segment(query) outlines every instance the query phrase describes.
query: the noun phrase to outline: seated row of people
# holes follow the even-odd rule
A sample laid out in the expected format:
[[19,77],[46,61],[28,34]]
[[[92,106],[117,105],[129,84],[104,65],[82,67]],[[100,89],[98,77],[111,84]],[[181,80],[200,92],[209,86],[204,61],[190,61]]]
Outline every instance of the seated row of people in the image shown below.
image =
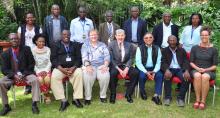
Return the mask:
[[[129,78],[129,83],[125,95],[126,98],[129,103],[133,102],[132,96],[135,86],[139,81],[141,98],[146,101],[147,95],[145,89],[145,84],[147,79],[151,80],[155,80],[155,93],[152,99],[157,105],[162,104],[161,99],[162,83],[164,80],[165,92],[164,104],[169,106],[172,98],[171,95],[171,87],[172,77],[177,76],[181,81],[181,86],[179,95],[177,97],[177,105],[181,107],[185,106],[184,99],[188,87],[190,76],[190,65],[193,69],[192,74],[192,78],[194,78],[194,84],[196,95],[196,101],[193,108],[205,109],[205,102],[209,87],[207,83],[208,83],[210,79],[215,79],[215,73],[217,62],[217,51],[209,42],[210,30],[204,26],[201,31],[201,37],[202,41],[199,46],[193,46],[190,58],[190,64],[186,52],[183,48],[178,46],[177,38],[173,35],[168,37],[168,47],[159,49],[159,47],[153,44],[154,36],[150,33],[146,33],[143,38],[144,43],[137,48],[131,43],[124,41],[125,37],[125,31],[121,29],[116,30],[115,35],[116,39],[110,43],[108,47],[103,43],[99,41],[99,35],[97,30],[91,30],[89,33],[89,41],[84,43],[81,48],[80,43],[70,41],[70,33],[67,29],[62,31],[62,39],[54,44],[51,48],[51,55],[50,53],[50,49],[45,46],[45,37],[40,34],[35,36],[33,42],[37,45],[31,51],[29,47],[20,45],[20,41],[16,33],[11,33],[9,36],[13,47],[2,54],[2,73],[6,76],[0,80],[0,90],[2,98],[3,108],[1,115],[6,115],[11,109],[8,103],[8,98],[7,94],[8,88],[13,85],[15,79],[25,81],[32,86],[32,110],[34,114],[38,114],[39,110],[37,106],[37,101],[39,101],[40,89],[44,92],[47,98],[50,85],[56,100],[61,100],[59,111],[65,111],[68,106],[70,105],[64,93],[63,79],[68,77],[73,87],[73,99],[72,104],[79,108],[84,107],[79,100],[85,98],[85,105],[90,105],[92,98],[92,91],[93,85],[96,79],[99,81],[100,91],[100,102],[107,103],[107,90],[109,85],[110,91],[110,103],[114,104],[116,99],[117,78],[119,74],[123,78]],[[136,68],[133,66],[134,56]],[[136,55],[132,55],[134,50],[136,51]],[[50,83],[50,77],[51,75],[51,85]],[[84,95],[83,92],[83,86],[84,88]],[[52,66],[52,72],[50,69]],[[200,86],[206,86],[203,88]]]

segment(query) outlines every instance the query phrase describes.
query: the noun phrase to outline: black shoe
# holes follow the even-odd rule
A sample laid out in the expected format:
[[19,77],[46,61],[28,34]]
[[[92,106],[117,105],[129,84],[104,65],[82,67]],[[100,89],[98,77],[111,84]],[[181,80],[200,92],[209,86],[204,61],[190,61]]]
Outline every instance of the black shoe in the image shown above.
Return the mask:
[[155,104],[159,105],[163,104],[162,103],[159,97],[158,96],[154,96],[153,98],[152,96],[152,100]]
[[91,100],[85,100],[84,103],[86,105],[90,105],[91,104]]
[[32,110],[33,114],[39,114],[40,111],[39,110],[37,106],[32,106]]
[[61,102],[61,107],[60,105],[59,111],[63,112],[63,110],[64,112],[69,105],[70,105],[68,101],[64,102]]
[[143,100],[147,100],[147,96],[146,93],[141,93],[141,97]]
[[81,100],[75,99],[77,100],[73,100],[72,103],[74,105],[78,108],[83,108],[83,106],[80,101]]
[[129,95],[124,96],[126,97],[128,102],[131,103],[133,103],[133,100],[131,96]]
[[110,102],[111,104],[115,104],[116,95],[115,94],[111,94],[110,97]]
[[9,106],[7,107],[3,107],[2,111],[0,112],[0,116],[4,116],[10,112],[11,111],[11,107]]
[[107,103],[107,98],[100,98],[100,101],[103,103]]
[[31,93],[31,88],[32,90],[31,86],[27,85],[26,87],[25,85],[25,90],[24,95],[27,95]]

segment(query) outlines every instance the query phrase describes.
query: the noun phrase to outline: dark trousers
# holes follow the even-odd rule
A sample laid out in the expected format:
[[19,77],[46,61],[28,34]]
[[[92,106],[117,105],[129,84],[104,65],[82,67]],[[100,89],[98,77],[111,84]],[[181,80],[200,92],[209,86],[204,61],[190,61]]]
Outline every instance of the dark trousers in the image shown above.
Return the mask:
[[[181,69],[176,69],[170,68],[172,69],[169,69],[172,74],[172,77],[176,76],[177,77],[181,80],[181,83],[179,95],[178,94],[177,99],[185,100],[183,99],[185,99],[185,95],[188,89],[188,86],[189,84],[187,80],[186,82],[183,76],[183,70]],[[168,81],[165,77],[164,81],[165,93],[165,99],[170,99],[172,98],[171,95],[172,78],[169,80]]]
[[[161,95],[162,91],[162,89],[163,75],[161,71],[157,71],[159,72],[155,73],[154,82],[155,80],[155,94],[160,95]],[[140,71],[139,74],[139,83],[140,93],[142,94],[146,94],[145,87],[146,80],[148,79],[146,74],[144,72]],[[147,71],[151,71],[154,69],[152,68],[147,68],[146,67]]]
[[[129,85],[128,83],[126,93],[128,95],[132,95],[135,87],[138,81],[138,70],[135,68],[134,67],[130,67],[128,73],[128,75],[130,79]],[[115,95],[116,93],[117,84],[118,80],[117,76],[119,73],[119,71],[114,67],[113,66],[110,70],[110,90],[111,94]]]

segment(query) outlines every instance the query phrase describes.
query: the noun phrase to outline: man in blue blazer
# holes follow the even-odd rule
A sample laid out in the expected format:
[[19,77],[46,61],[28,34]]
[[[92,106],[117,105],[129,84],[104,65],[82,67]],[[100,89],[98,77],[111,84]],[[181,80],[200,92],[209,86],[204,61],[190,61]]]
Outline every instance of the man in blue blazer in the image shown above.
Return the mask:
[[123,28],[125,31],[126,36],[125,41],[131,42],[135,44],[142,45],[140,44],[144,43],[143,41],[143,37],[144,35],[147,31],[147,25],[146,21],[141,19],[139,16],[139,8],[135,6],[133,6],[133,8],[132,6],[130,10],[131,16],[131,18],[130,18],[124,22],[124,24]]

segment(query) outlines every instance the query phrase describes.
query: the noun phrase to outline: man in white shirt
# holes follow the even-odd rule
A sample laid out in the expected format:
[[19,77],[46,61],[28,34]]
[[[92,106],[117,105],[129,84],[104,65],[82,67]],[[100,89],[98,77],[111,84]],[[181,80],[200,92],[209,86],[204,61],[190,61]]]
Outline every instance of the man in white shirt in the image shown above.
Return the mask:
[[86,16],[87,12],[85,7],[79,7],[78,13],[79,17],[76,18],[71,21],[70,28],[71,36],[70,40],[73,41],[79,42],[80,43],[85,43],[83,42],[88,41],[88,34],[91,29],[94,29],[93,23],[91,19],[86,18]]
[[179,42],[178,34],[178,30],[179,30],[177,25],[173,24],[171,21],[171,14],[169,13],[163,13],[163,22],[162,22],[154,27],[152,34],[153,34],[154,38],[154,44],[162,48],[166,48],[168,45],[167,40],[168,42],[168,37],[171,35],[173,35],[177,37],[177,42]]

